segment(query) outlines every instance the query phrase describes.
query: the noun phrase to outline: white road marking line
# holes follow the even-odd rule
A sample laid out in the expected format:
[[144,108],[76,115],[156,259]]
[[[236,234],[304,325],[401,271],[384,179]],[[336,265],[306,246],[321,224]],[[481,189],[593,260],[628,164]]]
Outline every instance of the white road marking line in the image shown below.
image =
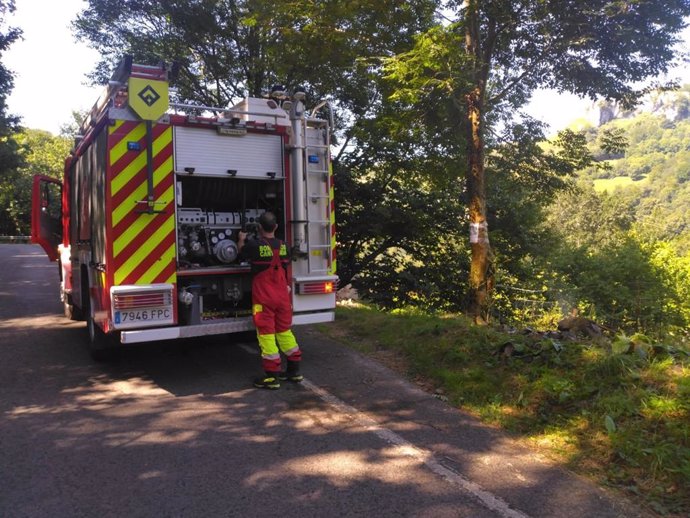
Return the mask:
[[255,355],[259,355],[259,352],[257,348],[245,343],[241,343],[240,342],[239,347],[244,350],[250,354]]
[[[325,402],[333,406],[340,412],[352,416],[359,425],[372,432],[385,441],[402,449],[405,453],[421,462],[434,473],[440,476],[451,484],[471,494],[487,508],[495,512],[504,518],[529,518],[529,516],[521,512],[510,508],[509,504],[497,496],[484,489],[480,485],[445,467],[435,458],[432,452],[416,446],[389,429],[383,427],[367,415],[353,407],[311,382],[305,378],[301,385],[313,392]],[[258,349],[247,344],[240,344],[241,348],[251,354],[255,355],[259,354]]]
[[432,452],[416,446],[403,438],[395,432],[381,426],[365,414],[309,381],[305,378],[302,385],[316,394],[324,401],[343,413],[352,416],[359,425],[374,433],[385,441],[401,448],[407,454],[427,466],[431,471],[445,479],[449,483],[471,494],[490,510],[494,511],[502,517],[507,518],[529,518],[529,516],[519,511],[511,509],[509,505],[499,497],[484,489],[479,485],[467,479],[461,475],[445,467],[436,460]]

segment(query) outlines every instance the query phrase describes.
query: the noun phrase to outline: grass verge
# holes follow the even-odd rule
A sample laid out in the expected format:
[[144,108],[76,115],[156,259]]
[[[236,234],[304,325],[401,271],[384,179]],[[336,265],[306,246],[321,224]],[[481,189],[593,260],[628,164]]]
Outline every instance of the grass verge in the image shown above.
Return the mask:
[[686,350],[661,344],[641,350],[616,348],[604,343],[560,341],[536,333],[508,334],[489,327],[477,327],[460,315],[432,316],[412,311],[384,313],[363,305],[338,306],[335,322],[321,327],[322,332],[364,353],[378,358],[451,403],[526,440],[542,452],[600,483],[634,495],[647,507],[663,516],[689,516],[690,510],[690,358]]

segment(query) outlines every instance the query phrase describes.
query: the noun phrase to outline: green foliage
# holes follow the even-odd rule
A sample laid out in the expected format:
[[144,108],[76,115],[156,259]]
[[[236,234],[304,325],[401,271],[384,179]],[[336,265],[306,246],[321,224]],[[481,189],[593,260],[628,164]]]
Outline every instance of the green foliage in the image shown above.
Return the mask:
[[[390,88],[382,79],[380,58],[409,50],[414,36],[430,27],[437,1],[358,0],[350,2],[200,0],[195,2],[178,2],[90,0],[75,23],[78,36],[99,50],[104,57],[93,77],[103,82],[108,76],[108,70],[127,52],[140,62],[177,61],[182,67],[177,83],[180,99],[207,105],[222,106],[247,94],[259,97],[275,83],[306,87],[312,100],[328,96],[337,107],[338,153],[334,160],[338,225],[338,261],[341,284],[362,278],[359,288],[380,297],[383,305],[434,292],[406,281],[415,276],[409,270],[419,258],[429,256],[438,231],[438,220],[456,218],[460,189],[451,185],[455,200],[439,188],[446,189],[448,165],[441,161],[445,151],[456,146],[435,131],[417,131],[418,125],[401,116],[401,107],[389,101]],[[368,282],[365,277],[375,271]]]
[[41,130],[29,129],[24,129],[16,138],[25,150],[24,157],[26,164],[22,170],[26,175],[40,174],[57,178],[62,178],[65,160],[69,154],[72,144],[69,138],[62,136],[54,136],[49,132]]
[[[570,2],[534,2],[526,1],[452,2],[447,6],[454,12],[455,21],[445,26],[434,27],[417,37],[414,48],[385,60],[385,70],[394,87],[389,99],[408,106],[422,124],[432,125],[466,145],[467,155],[449,155],[448,159],[455,162],[459,177],[465,176],[470,219],[473,223],[491,221],[491,206],[497,211],[504,207],[493,202],[488,193],[492,187],[483,159],[491,157],[486,128],[510,117],[525,104],[534,89],[546,86],[592,98],[599,96],[617,100],[625,106],[634,105],[641,93],[632,84],[666,69],[673,56],[673,45],[685,23],[675,17],[690,14],[690,5],[683,1],[641,2],[633,9],[597,0],[582,3],[575,9]],[[477,295],[492,283],[492,272],[483,265],[493,263],[488,242],[472,247],[469,288]],[[572,133],[562,135],[561,145],[572,169],[592,164],[592,156],[584,145],[586,137]],[[619,131],[603,134],[600,144],[607,156],[621,152],[625,142]],[[475,307],[485,304],[485,297],[477,296]]]
[[[339,226],[339,274],[343,284],[352,281],[365,297],[386,308],[411,305],[433,310],[463,310],[468,302],[463,295],[469,266],[465,231],[466,213],[463,197],[464,184],[453,179],[455,161],[448,158],[462,156],[462,151],[442,136],[419,139],[422,134],[403,134],[395,124],[384,119],[367,125],[367,134],[381,136],[364,142],[358,155],[351,155],[336,164],[336,186]],[[541,254],[551,236],[540,228],[546,206],[555,195],[567,187],[578,168],[594,162],[581,135],[566,131],[546,150],[539,144],[543,136],[541,123],[527,120],[505,128],[504,134],[491,143],[487,164],[492,181],[489,191],[495,204],[488,208],[493,230],[492,240],[501,252],[496,261],[502,270],[520,276],[533,276],[533,271],[523,258]],[[390,137],[392,133],[399,143],[405,137],[408,144],[402,154]]]
[[589,253],[583,248],[562,249],[555,255],[553,265],[563,276],[570,287],[569,292],[570,296],[577,300],[577,307],[586,310],[590,317],[616,328],[629,329],[640,329],[659,332],[669,326],[683,326],[684,322],[675,290],[664,281],[664,271],[651,264],[648,250],[633,239],[626,239]]
[[[659,241],[672,242],[680,254],[690,250],[690,199],[690,152],[687,148],[687,143],[690,139],[690,119],[677,118],[670,122],[665,116],[642,113],[629,119],[613,121],[607,125],[624,131],[629,142],[625,156],[612,162],[612,181],[608,184],[596,184],[599,190],[606,187],[631,208],[637,221],[635,228],[640,239],[648,243]],[[676,94],[685,99],[686,90],[682,90]],[[630,178],[634,182],[625,184],[623,180]]]
[[[338,307],[335,322],[321,329],[377,357],[380,349],[395,352],[396,362],[392,365],[433,393],[443,395],[451,402],[526,439],[558,459],[567,462],[571,469],[592,476],[609,486],[634,494],[651,507],[684,516],[690,511],[690,439],[686,429],[690,412],[690,358],[686,344],[678,341],[674,348],[661,346],[644,335],[620,336],[624,346],[618,351],[609,351],[590,342],[555,342],[537,334],[505,334],[490,326],[480,328],[461,316],[447,314],[426,316],[417,311],[378,312],[367,306]],[[646,345],[648,354],[629,352],[630,344]]]
[[[575,308],[602,322],[629,331],[641,330],[658,334],[690,326],[689,313],[690,266],[687,257],[690,234],[687,230],[690,196],[683,178],[690,121],[675,119],[672,128],[664,123],[665,117],[644,114],[628,114],[628,119],[615,119],[600,128],[588,131],[587,140],[593,147],[613,135],[617,141],[628,141],[625,156],[612,161],[613,179],[595,180],[596,192],[584,178],[575,189],[558,193],[548,212],[543,231],[553,238],[553,245],[533,256],[524,269],[542,277],[538,295],[532,297],[532,306],[539,304],[543,315],[547,315],[555,305],[565,312]],[[503,312],[514,318],[523,316],[515,305],[499,299]],[[630,187],[603,189],[603,185],[624,185],[621,179],[628,179]],[[523,275],[518,277],[518,286],[532,288]],[[590,179],[595,175],[590,167],[580,174]],[[646,181],[634,181],[642,171]],[[513,268],[509,271],[514,275],[518,271]]]
[[[539,297],[528,300],[523,290],[542,290],[544,280],[540,278],[539,258],[545,256],[554,245],[554,235],[550,228],[543,225],[546,209],[554,198],[571,191],[573,178],[580,167],[592,164],[594,160],[581,134],[570,131],[561,132],[556,140],[544,146],[541,125],[533,121],[525,121],[515,126],[507,128],[499,145],[490,150],[487,159],[487,170],[491,183],[487,188],[487,194],[492,201],[488,209],[492,230],[491,237],[495,250],[495,269],[497,288],[491,302],[496,313],[511,320],[517,317],[538,316],[533,310],[539,303],[547,301]],[[548,312],[553,304],[540,305]],[[511,299],[517,299],[514,304]]]
[[617,429],[615,422],[611,416],[607,415],[605,417],[605,425],[607,430],[609,434],[613,434]]
[[388,80],[396,86],[390,97],[391,101],[399,102],[404,106],[415,106],[417,112],[422,114],[429,123],[441,128],[457,124],[445,119],[450,114],[464,113],[464,103],[461,97],[464,92],[471,90],[472,84],[470,73],[471,58],[465,53],[457,50],[463,47],[463,36],[456,25],[432,27],[426,32],[416,36],[414,47],[407,52],[386,58],[384,62],[384,71]]
[[[0,137],[5,138],[15,129],[18,121],[16,117],[7,114],[7,97],[10,93],[13,87],[13,74],[4,65],[0,64]],[[21,29],[10,27],[6,27],[6,16],[15,10],[15,5],[14,0],[0,0],[0,55],[7,50],[17,39],[21,37]]]
[[545,251],[536,261],[547,274],[544,298],[558,302],[564,312],[576,308],[586,311],[589,316],[614,327],[630,330],[637,329],[657,333],[688,325],[688,297],[690,265],[677,248],[666,242],[646,235],[639,222],[639,197],[621,195],[621,191],[597,193],[585,182],[579,184],[578,189],[559,194],[549,210],[545,226],[559,245]]
[[30,234],[31,214],[31,196],[33,176],[37,174],[61,178],[64,166],[64,162],[69,153],[71,146],[71,140],[65,137],[56,137],[47,131],[26,129],[16,135],[15,139],[20,147],[20,156],[23,165],[17,169],[12,185],[7,186],[8,200],[5,207],[10,221],[13,226],[12,235],[26,235]]
[[[17,229],[13,223],[8,208],[13,201],[13,193],[14,185],[17,180],[17,169],[23,164],[19,153],[20,147],[14,137],[18,128],[19,118],[7,113],[7,99],[13,87],[13,74],[0,62],[0,235],[16,235]],[[14,1],[0,0],[0,57],[21,35],[21,31],[16,28],[9,28],[5,27],[6,16],[14,11]]]
[[[441,191],[435,188],[433,178],[418,169],[414,157],[404,155],[379,166],[363,161],[361,156],[355,161],[347,157],[336,165],[336,194],[339,225],[339,253],[338,260],[339,276],[343,285],[352,282],[364,295],[382,306],[392,308],[404,303],[430,308],[459,303],[456,279],[463,267],[462,243],[458,241],[463,212],[458,187],[450,185]],[[382,151],[379,140],[378,148],[370,151],[379,155]],[[363,146],[364,157],[369,150],[367,146]]]
[[598,158],[601,160],[607,160],[619,158],[623,155],[628,146],[628,141],[624,130],[620,128],[603,128],[598,135],[598,146],[604,153]]
[[[182,99],[212,106],[226,106],[228,102],[248,95],[261,96],[274,84],[303,85],[317,97],[329,95],[344,103],[351,102],[353,109],[366,107],[369,101],[370,75],[366,62],[368,58],[401,51],[414,33],[427,26],[433,13],[434,2],[422,0],[401,3],[394,0],[360,0],[349,2],[316,2],[305,0],[278,2],[266,0],[197,0],[193,2],[174,0],[162,2],[150,0],[89,0],[87,8],[81,13],[74,24],[78,36],[97,49],[103,57],[93,77],[103,83],[123,54],[132,54],[137,62],[154,63],[160,60],[179,62],[182,71],[176,85]],[[360,67],[354,63],[359,59],[365,61]]]
[[[658,301],[666,314],[677,315],[676,323],[681,329],[686,328],[690,322],[690,255],[679,255],[674,246],[669,243],[661,241],[645,246],[649,252],[649,263],[658,273],[665,288],[665,296]],[[665,322],[669,325],[674,322]]]
[[593,183],[594,190],[598,193],[613,192],[626,187],[643,187],[646,183],[647,177],[645,176],[638,180],[625,176],[617,176],[613,178],[605,178],[595,179]]
[[[485,73],[487,128],[504,127],[501,133],[486,131],[487,215],[496,252],[495,270],[509,287],[533,289],[546,314],[554,316],[561,297],[597,312],[612,312],[628,323],[637,319],[629,305],[622,309],[605,294],[603,275],[584,283],[590,276],[570,271],[569,265],[580,265],[596,274],[599,266],[615,274],[615,261],[606,258],[601,247],[613,247],[615,260],[641,263],[641,254],[624,246],[633,213],[663,210],[614,202],[602,223],[616,228],[616,232],[600,233],[601,208],[593,198],[583,205],[584,214],[562,214],[551,219],[567,229],[562,233],[542,224],[545,207],[568,188],[577,169],[591,167],[593,171],[610,163],[617,173],[625,140],[631,142],[625,156],[633,158],[643,130],[623,133],[621,125],[587,133],[564,132],[549,146],[543,146],[543,124],[524,118],[508,123],[536,86],[551,86],[591,96],[600,93],[626,102],[635,92],[624,83],[658,72],[670,63],[671,47],[688,6],[680,2],[642,3],[627,11],[602,1],[586,2],[586,8],[572,10],[569,3],[500,2],[480,3],[479,29],[492,62],[476,63],[476,55],[465,51],[466,11],[457,6],[457,23],[433,26],[434,1],[418,0],[411,2],[361,0],[345,3],[204,0],[180,2],[90,0],[75,23],[78,36],[99,50],[104,58],[93,76],[103,81],[124,52],[143,62],[178,61],[182,67],[177,86],[181,100],[221,106],[246,94],[259,95],[275,83],[306,86],[313,98],[328,96],[338,105],[338,153],[335,159],[339,274],[343,285],[352,282],[366,295],[385,308],[407,304],[435,310],[463,308],[469,264],[465,181],[467,146],[460,122],[465,112],[465,95]],[[649,322],[685,314],[681,304],[669,301]],[[655,158],[638,158],[634,175],[650,174]],[[506,287],[503,292],[504,309],[518,311]],[[664,149],[684,150],[660,137]],[[552,253],[572,230],[562,253]],[[685,221],[679,216],[669,223],[679,228]],[[653,131],[658,138],[668,129],[661,125]],[[679,100],[676,113],[682,113],[685,105]],[[559,297],[552,297],[548,290],[558,290]],[[631,293],[622,289],[619,299]]]
[[75,139],[80,133],[80,129],[87,117],[88,113],[87,111],[81,112],[74,110],[72,113],[72,121],[68,123],[63,124],[60,128],[59,135],[71,139]]

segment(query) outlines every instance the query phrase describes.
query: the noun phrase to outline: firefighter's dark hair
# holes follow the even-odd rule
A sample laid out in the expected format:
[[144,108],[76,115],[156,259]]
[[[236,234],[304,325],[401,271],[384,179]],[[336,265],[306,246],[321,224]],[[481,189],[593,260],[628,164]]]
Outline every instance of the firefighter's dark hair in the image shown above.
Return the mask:
[[275,215],[271,212],[265,212],[259,217],[258,221],[264,231],[269,232],[273,232],[276,228],[277,224],[277,220]]

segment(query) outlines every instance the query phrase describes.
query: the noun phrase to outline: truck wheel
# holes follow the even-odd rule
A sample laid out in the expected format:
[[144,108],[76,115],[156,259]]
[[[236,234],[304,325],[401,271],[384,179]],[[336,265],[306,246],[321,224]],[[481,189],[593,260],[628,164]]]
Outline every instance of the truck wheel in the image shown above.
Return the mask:
[[113,346],[108,337],[98,326],[94,321],[91,309],[91,304],[88,287],[88,281],[82,284],[86,285],[82,292],[86,294],[83,310],[86,318],[87,338],[87,348],[89,353],[93,360],[100,362],[112,359],[114,351]]
[[96,324],[89,309],[86,320],[87,323],[88,339],[87,345],[89,353],[93,360],[101,362],[111,360],[114,355],[114,348],[109,338]]

